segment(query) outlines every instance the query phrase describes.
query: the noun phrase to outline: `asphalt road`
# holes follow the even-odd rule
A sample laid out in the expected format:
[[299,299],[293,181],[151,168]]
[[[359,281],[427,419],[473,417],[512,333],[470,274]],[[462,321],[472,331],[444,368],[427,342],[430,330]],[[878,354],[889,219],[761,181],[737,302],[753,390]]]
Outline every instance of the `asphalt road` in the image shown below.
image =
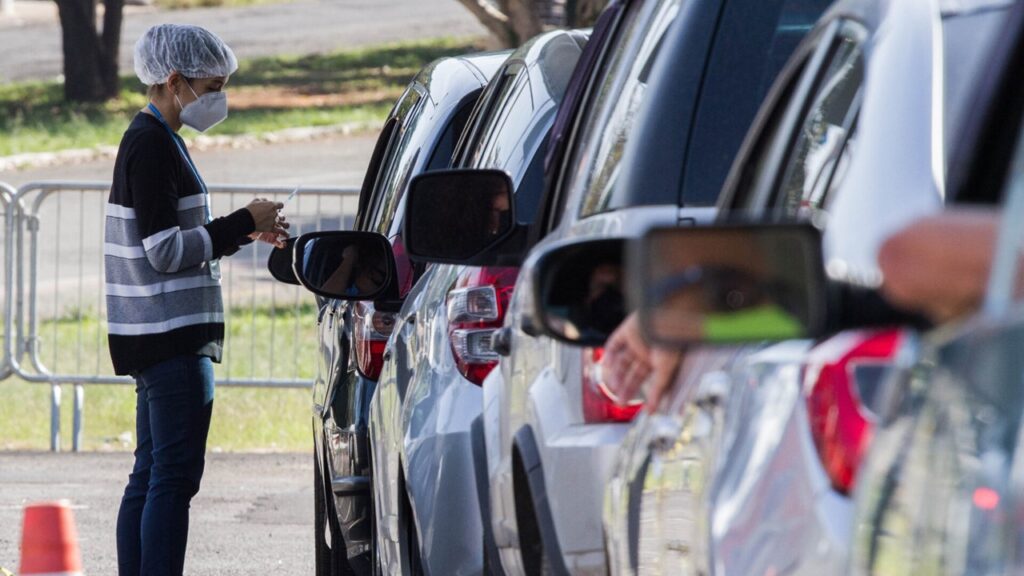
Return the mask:
[[[131,55],[135,40],[150,26],[167,22],[201,25],[214,31],[230,44],[240,59],[280,54],[305,54],[331,51],[346,47],[363,46],[397,41],[448,36],[484,35],[485,29],[456,0],[298,0],[290,2],[240,8],[212,8],[170,12],[151,9],[131,9],[126,12],[121,41],[121,70],[126,73],[132,70]],[[54,18],[33,18],[18,26],[5,25],[0,21],[0,82],[33,79],[51,79],[62,73],[61,29]]]
[[[304,454],[209,454],[201,491],[192,502],[186,574],[202,576],[248,576],[254,574],[306,575],[314,572],[312,548],[312,455]],[[0,562],[1,566],[13,571],[18,569],[23,507],[26,503],[64,498],[71,500],[79,536],[85,575],[116,575],[115,525],[119,502],[132,462],[131,454],[124,453],[56,454],[40,453],[0,453]]]

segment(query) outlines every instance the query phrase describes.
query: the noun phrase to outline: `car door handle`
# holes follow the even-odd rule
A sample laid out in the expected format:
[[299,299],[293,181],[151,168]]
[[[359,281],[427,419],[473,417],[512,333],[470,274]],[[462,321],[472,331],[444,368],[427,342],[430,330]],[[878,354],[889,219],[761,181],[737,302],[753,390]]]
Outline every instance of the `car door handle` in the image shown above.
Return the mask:
[[511,329],[508,327],[504,327],[494,332],[491,343],[492,350],[499,355],[507,357],[510,356],[511,350]]
[[682,431],[681,423],[673,417],[662,414],[655,414],[650,417],[649,425],[651,430],[648,440],[648,449],[654,451],[668,451],[678,442]]
[[700,407],[706,409],[714,408],[720,405],[727,394],[729,389],[730,381],[729,375],[725,372],[719,371],[706,374],[702,377],[699,384],[694,401]]

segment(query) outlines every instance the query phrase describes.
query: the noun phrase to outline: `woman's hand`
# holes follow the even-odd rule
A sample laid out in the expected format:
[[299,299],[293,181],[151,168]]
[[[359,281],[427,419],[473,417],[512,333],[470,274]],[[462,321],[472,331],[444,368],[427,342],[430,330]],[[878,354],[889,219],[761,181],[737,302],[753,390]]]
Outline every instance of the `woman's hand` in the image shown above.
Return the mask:
[[288,236],[287,230],[290,226],[286,221],[284,216],[279,215],[279,210],[283,207],[282,203],[259,198],[253,200],[246,206],[253,218],[256,231],[248,236],[252,239],[261,241],[282,249],[285,245],[284,241]]
[[648,410],[654,411],[665,392],[670,389],[675,380],[675,376],[682,359],[682,352],[651,347],[642,337],[637,314],[633,313],[615,330],[606,343],[603,362],[605,383],[613,393],[624,402],[633,399],[638,393],[642,385],[650,379],[646,399]]
[[282,249],[286,247],[287,234],[280,236],[275,233],[269,232],[255,232],[248,237],[255,241],[260,241]]
[[284,219],[279,216],[279,210],[283,207],[283,203],[271,201],[265,199],[257,198],[252,201],[246,206],[253,218],[256,232],[266,232],[282,234],[286,234],[286,230],[287,226],[280,226]]
[[605,345],[605,353],[602,361],[604,378],[607,386],[621,401],[628,401],[636,396],[642,384],[651,375],[651,350],[640,334],[638,317],[635,313],[628,316],[610,336]]

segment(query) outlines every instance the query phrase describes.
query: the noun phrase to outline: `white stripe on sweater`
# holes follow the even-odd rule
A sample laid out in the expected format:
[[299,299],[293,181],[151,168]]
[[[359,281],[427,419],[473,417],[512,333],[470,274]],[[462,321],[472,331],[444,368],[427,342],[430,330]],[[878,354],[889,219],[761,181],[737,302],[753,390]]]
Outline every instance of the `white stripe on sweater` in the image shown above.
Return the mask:
[[144,249],[140,246],[124,246],[107,242],[108,243],[104,243],[104,254],[106,255],[129,259],[145,258],[146,256]]
[[206,204],[206,194],[200,193],[179,198],[177,205],[177,210],[180,211],[188,210],[200,207],[204,207]]
[[220,283],[211,278],[209,274],[205,273],[194,277],[170,280],[158,283],[145,285],[111,284],[106,284],[106,292],[108,296],[119,297],[147,297],[172,292],[205,287],[219,287]]
[[146,251],[152,250],[156,246],[168,238],[178,233],[180,229],[179,225],[174,227],[168,228],[155,233],[143,239],[142,242],[143,246]]
[[[207,201],[205,194],[195,194],[178,199],[177,205],[177,211],[184,211],[206,206]],[[133,208],[107,202],[106,207],[106,215],[112,217],[120,219],[136,219],[136,214]]]
[[120,219],[135,219],[135,212],[133,208],[127,207],[112,203],[107,203],[106,208],[106,214],[108,216]]
[[166,321],[149,323],[108,323],[108,330],[111,335],[134,336],[157,334],[192,325],[215,323],[223,323],[224,313],[200,313],[173,318]]

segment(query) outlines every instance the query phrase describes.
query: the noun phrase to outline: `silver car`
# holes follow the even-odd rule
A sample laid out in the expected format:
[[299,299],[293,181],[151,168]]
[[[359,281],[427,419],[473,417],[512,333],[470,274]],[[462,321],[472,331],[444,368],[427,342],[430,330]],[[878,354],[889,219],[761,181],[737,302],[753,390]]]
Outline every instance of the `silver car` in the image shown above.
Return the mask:
[[1004,2],[989,2],[982,13],[992,13],[1004,26],[993,31],[999,43],[986,59],[985,78],[970,85],[970,107],[959,128],[960,144],[951,160],[948,194],[955,201],[1002,207],[1002,224],[984,299],[976,315],[922,334],[918,361],[894,386],[880,418],[872,451],[861,473],[856,498],[856,539],[851,572],[883,576],[954,574],[1004,575],[1024,573],[1024,470],[1022,466],[1024,421],[1021,291],[1021,220],[1024,216],[1024,173],[1021,169],[1024,138],[1018,85],[1024,33],[1024,5],[1018,3],[1007,11]]
[[[477,487],[470,430],[483,405],[481,383],[497,361],[489,345],[489,337],[499,326],[517,271],[515,267],[475,267],[435,264],[419,279],[404,302],[386,352],[383,370],[370,409],[370,432],[380,560],[386,574],[479,574],[484,569],[482,512]],[[515,51],[497,72],[477,104],[455,156],[456,173],[485,169],[499,170],[514,185],[517,212],[528,219],[541,194],[547,137],[573,70],[587,39],[584,32],[556,31],[539,36]],[[489,224],[487,212],[474,216],[464,210],[468,205],[456,198],[440,203],[451,215],[428,235],[442,243],[450,235],[468,234]],[[447,177],[448,171],[420,176],[411,184],[407,207],[408,219],[415,219],[420,211],[416,199],[425,176]],[[404,234],[410,255],[415,257],[417,235]]]
[[[828,5],[828,0],[797,2],[735,0],[692,2],[664,1],[624,3],[578,109],[566,109],[574,129],[565,146],[564,156],[551,164],[545,221],[537,223],[536,236],[542,238],[532,251],[578,239],[637,235],[653,224],[705,221],[713,218],[715,202],[735,154],[767,89],[795,46]],[[606,574],[607,568],[601,515],[606,481],[630,423],[642,406],[635,400],[611,396],[600,375],[601,346],[582,349],[545,338],[532,327],[527,311],[531,305],[528,263],[514,291],[505,328],[496,338],[503,359],[484,385],[484,425],[493,532],[503,565],[508,574]],[[616,308],[615,295],[602,292],[600,280],[579,294],[579,300],[612,316]],[[642,130],[647,119],[657,130]]]
[[[658,411],[637,422],[623,448],[614,477],[609,483],[605,518],[613,573],[836,574],[843,570],[853,538],[853,490],[889,381],[902,356],[913,353],[912,337],[898,331],[864,332],[847,331],[823,341],[791,340],[765,347],[690,350],[673,395]],[[844,253],[844,260],[830,260],[830,274],[870,283],[874,277],[871,264],[881,239],[902,223],[942,204],[948,132],[1001,17],[998,11],[944,11],[933,1],[852,0],[837,4],[809,35],[774,88],[737,161],[718,208],[722,220],[740,212],[747,217],[805,219],[826,226],[826,253]]]

